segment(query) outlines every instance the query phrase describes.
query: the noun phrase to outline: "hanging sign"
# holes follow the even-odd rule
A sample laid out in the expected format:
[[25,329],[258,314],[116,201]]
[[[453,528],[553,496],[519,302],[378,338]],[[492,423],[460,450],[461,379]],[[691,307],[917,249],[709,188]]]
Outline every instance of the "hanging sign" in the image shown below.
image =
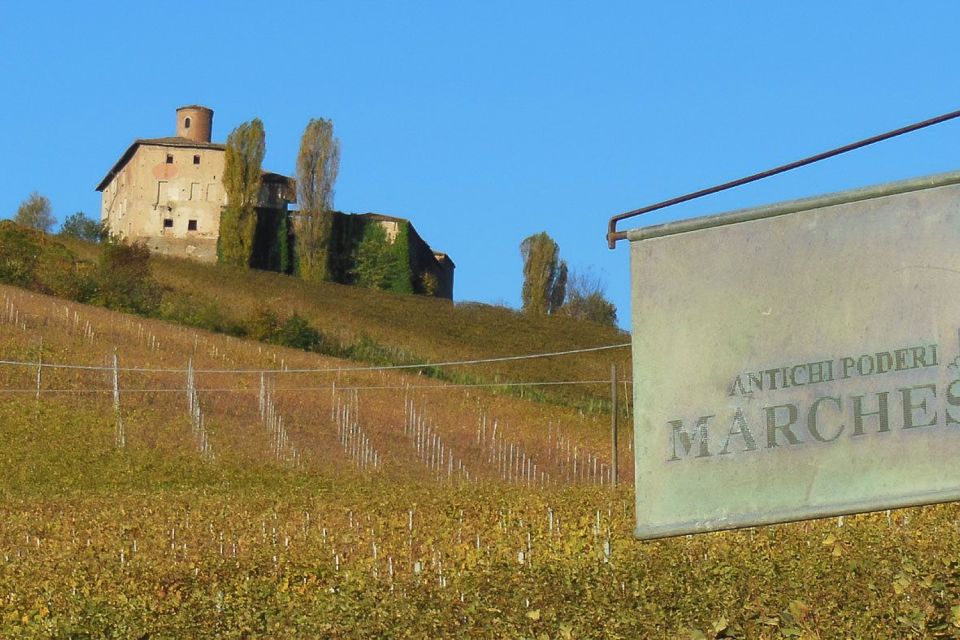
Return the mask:
[[635,414],[636,537],[647,539],[960,499],[960,181],[959,172],[628,231],[631,248]]

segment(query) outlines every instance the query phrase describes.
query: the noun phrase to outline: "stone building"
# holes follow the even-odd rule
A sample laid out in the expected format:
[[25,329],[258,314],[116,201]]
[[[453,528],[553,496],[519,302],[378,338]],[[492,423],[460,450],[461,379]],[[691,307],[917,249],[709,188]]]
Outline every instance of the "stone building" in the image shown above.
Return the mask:
[[[213,111],[205,106],[191,105],[176,109],[176,136],[135,140],[95,188],[102,193],[101,219],[115,236],[135,242],[143,242],[154,252],[208,262],[216,262],[221,210],[227,201],[222,182],[226,145],[211,142]],[[332,240],[331,261],[335,281],[347,284],[354,282],[358,263],[362,261],[360,247],[369,225],[377,225],[382,228],[394,254],[403,258],[400,268],[393,267],[402,283],[390,285],[396,290],[453,299],[454,262],[445,254],[433,251],[406,219],[371,213],[357,215],[333,212],[336,239]],[[293,253],[298,214],[288,206],[296,202],[296,183],[291,177],[263,171],[257,211],[258,222],[252,267],[290,272],[295,261]],[[278,229],[286,237],[286,242],[276,243]]]
[[[211,142],[213,110],[202,106],[192,105],[176,109],[176,133],[174,137],[138,139],[132,143],[97,186],[102,195],[101,220],[119,237],[133,241],[143,241],[152,251],[210,262],[215,261],[221,209],[227,203],[222,181],[225,157],[225,145]],[[290,178],[274,173],[264,172],[258,207],[268,212],[286,213],[289,204],[295,202],[295,182]]]

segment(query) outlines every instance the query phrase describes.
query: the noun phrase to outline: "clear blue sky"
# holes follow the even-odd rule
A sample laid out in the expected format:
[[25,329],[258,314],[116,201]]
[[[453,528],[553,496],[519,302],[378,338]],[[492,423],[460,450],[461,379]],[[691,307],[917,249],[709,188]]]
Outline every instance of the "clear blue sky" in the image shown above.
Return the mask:
[[[276,2],[264,3],[167,2],[143,3],[5,2],[0,5],[0,114],[4,142],[0,162],[0,217],[12,216],[19,202],[35,189],[50,197],[58,220],[77,210],[99,215],[97,183],[134,137],[172,136],[176,106],[199,102],[215,109],[214,138],[221,142],[239,122],[260,116],[267,130],[267,169],[292,174],[300,135],[310,117],[332,117],[343,151],[335,205],[346,212],[373,211],[410,218],[426,241],[456,260],[456,299],[518,304],[522,267],[517,246],[525,236],[544,229],[559,242],[562,256],[576,269],[590,268],[604,279],[625,327],[629,319],[628,246],[606,249],[605,224],[611,215],[794,159],[960,107],[960,2],[751,2]],[[960,168],[960,122],[952,123],[651,217],[645,224]]]

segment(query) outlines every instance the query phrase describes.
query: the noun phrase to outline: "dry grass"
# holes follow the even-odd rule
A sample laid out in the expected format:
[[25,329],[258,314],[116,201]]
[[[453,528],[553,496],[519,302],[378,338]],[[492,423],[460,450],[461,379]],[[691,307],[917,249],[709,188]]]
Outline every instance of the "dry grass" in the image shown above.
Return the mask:
[[[325,335],[347,346],[365,338],[394,350],[394,359],[419,362],[449,361],[567,350],[628,342],[628,335],[617,329],[561,317],[530,317],[507,308],[478,304],[452,302],[420,296],[404,295],[335,284],[311,284],[277,273],[230,268],[158,256],[153,259],[153,273],[165,288],[167,298],[185,307],[215,309],[225,323],[240,324],[260,309],[270,309],[282,317],[298,312]],[[532,382],[550,380],[609,380],[611,364],[616,364],[626,380],[631,367],[628,348],[564,357],[468,366],[447,370],[457,379],[496,382]],[[588,386],[540,388],[530,390],[553,400],[574,404],[588,410],[606,410],[610,386],[605,383]],[[98,246],[69,239],[66,244],[86,260],[96,260]]]

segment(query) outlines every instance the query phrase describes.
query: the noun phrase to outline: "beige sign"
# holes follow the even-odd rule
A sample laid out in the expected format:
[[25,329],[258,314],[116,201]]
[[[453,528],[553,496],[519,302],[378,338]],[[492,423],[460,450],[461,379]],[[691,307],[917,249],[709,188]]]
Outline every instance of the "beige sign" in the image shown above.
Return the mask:
[[637,537],[645,539],[960,499],[960,172],[630,231],[632,275]]

